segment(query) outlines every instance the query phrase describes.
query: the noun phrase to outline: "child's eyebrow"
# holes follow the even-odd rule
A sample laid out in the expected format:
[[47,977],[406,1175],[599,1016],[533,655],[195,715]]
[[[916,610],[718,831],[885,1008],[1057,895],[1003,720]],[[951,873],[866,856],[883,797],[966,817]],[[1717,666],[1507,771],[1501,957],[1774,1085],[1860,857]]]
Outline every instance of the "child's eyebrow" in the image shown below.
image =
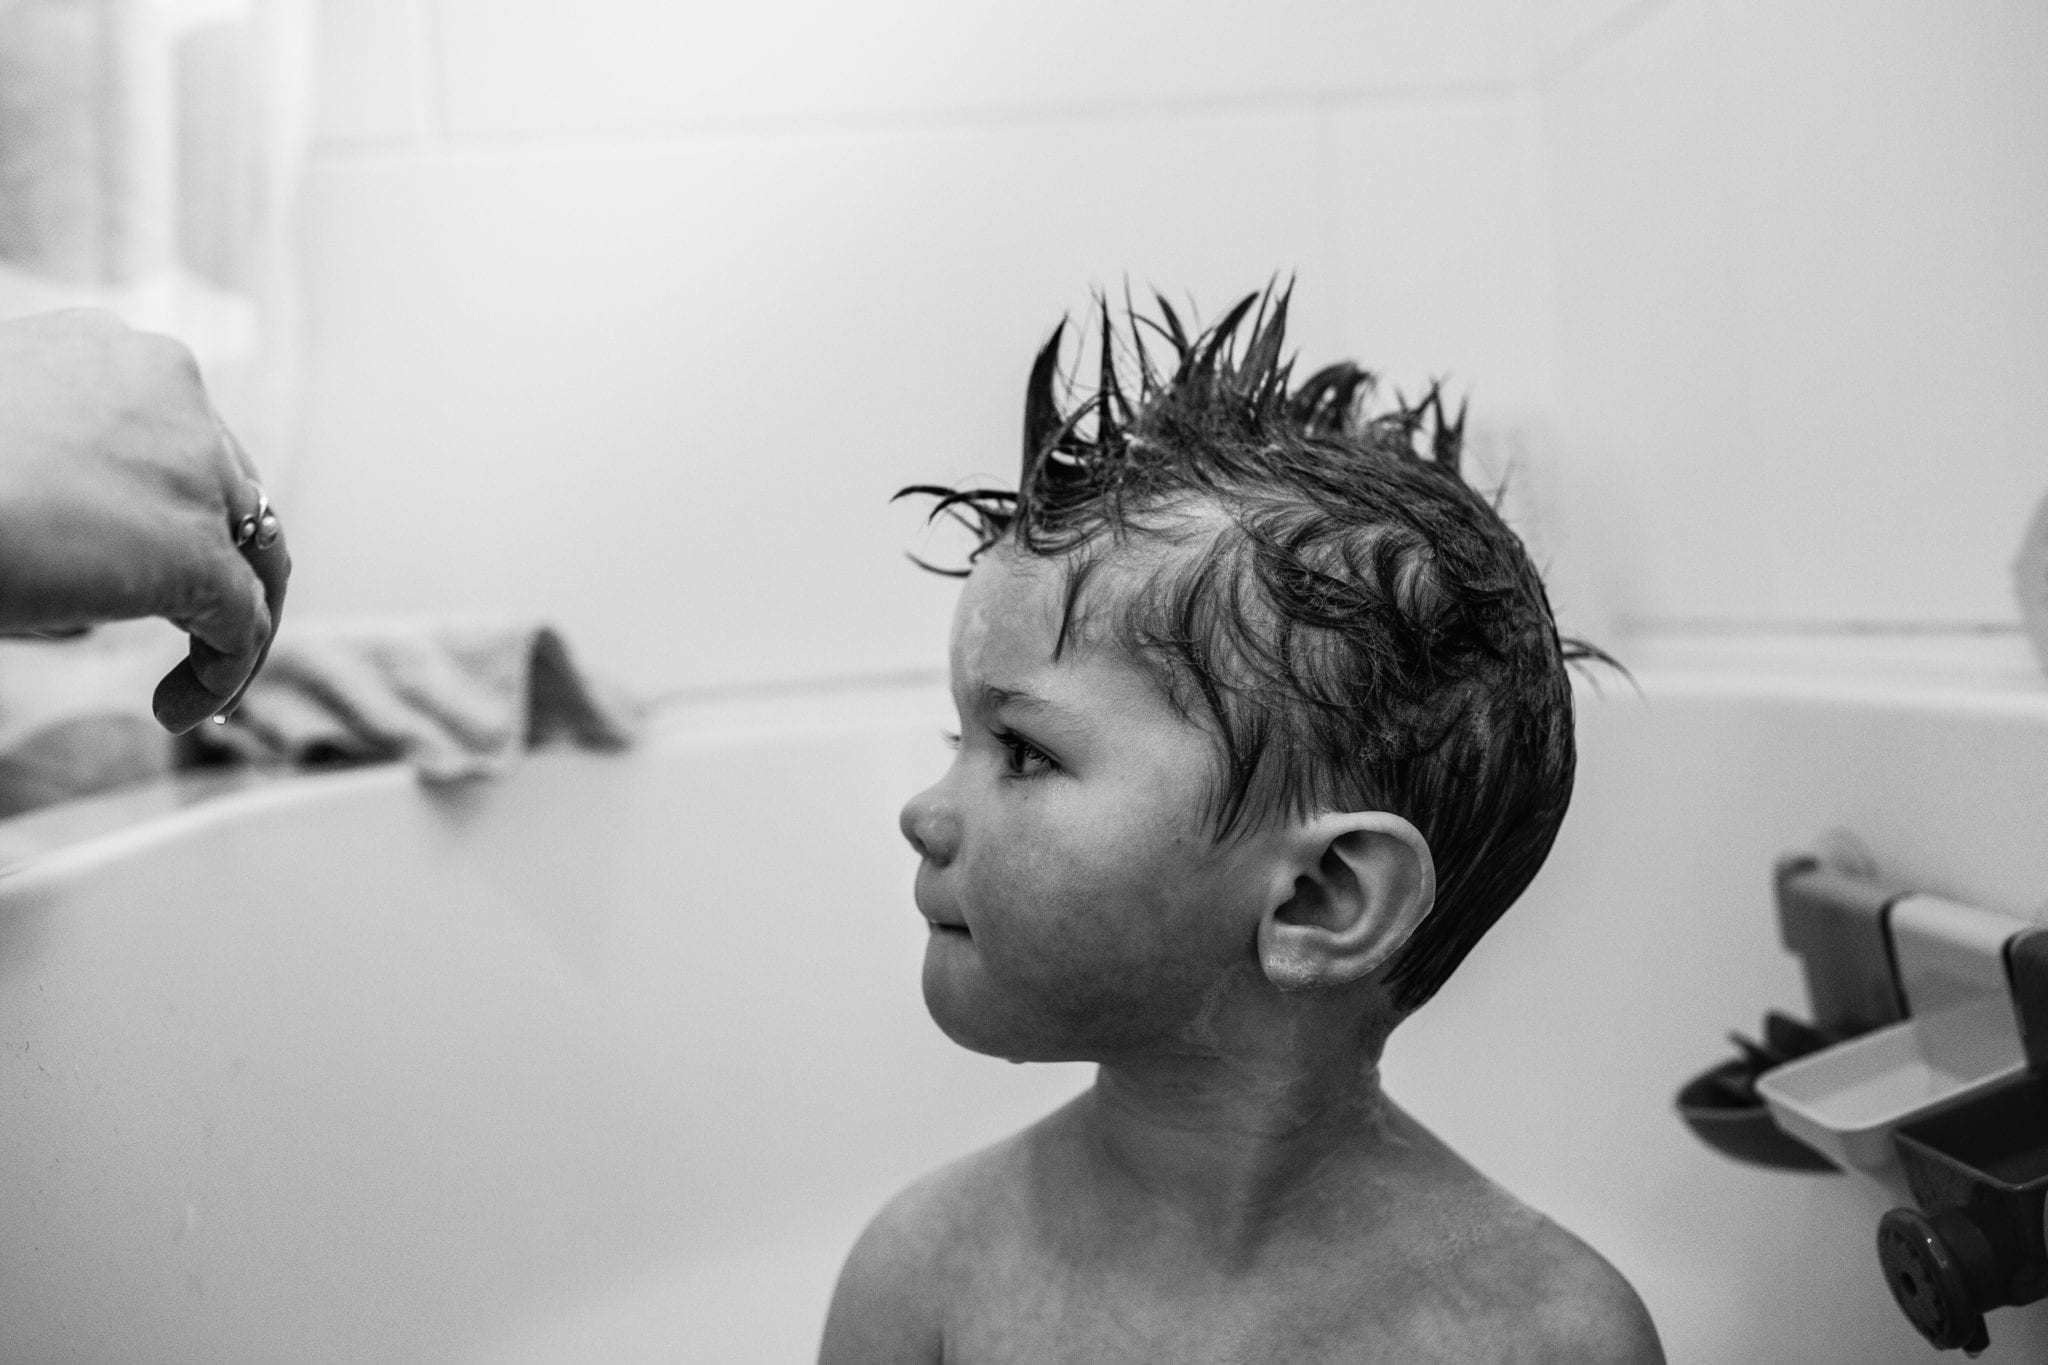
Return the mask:
[[981,688],[981,695],[985,706],[991,710],[1007,707],[1029,710],[1043,710],[1052,704],[1045,699],[1027,691],[1002,687],[991,683],[984,683]]
[[1067,715],[1066,710],[1058,704],[1028,691],[1003,687],[990,683],[984,683],[981,689],[981,698],[986,709],[994,711],[1006,708],[1060,718]]

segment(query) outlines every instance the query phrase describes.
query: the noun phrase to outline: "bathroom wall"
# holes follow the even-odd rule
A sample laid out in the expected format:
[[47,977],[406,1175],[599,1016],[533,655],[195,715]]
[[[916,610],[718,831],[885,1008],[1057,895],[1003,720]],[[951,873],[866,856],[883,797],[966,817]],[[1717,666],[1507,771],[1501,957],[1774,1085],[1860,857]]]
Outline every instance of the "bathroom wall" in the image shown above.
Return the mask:
[[2027,0],[1457,0],[1453,3],[940,3],[693,5],[641,0],[324,0],[317,126],[302,223],[310,378],[303,448],[278,455],[300,559],[295,612],[504,609],[550,616],[596,661],[653,690],[865,675],[934,665],[951,586],[908,569],[900,551],[923,546],[920,513],[885,500],[902,483],[1012,472],[1021,374],[1056,317],[1128,282],[1215,310],[1277,272],[1299,276],[1297,335],[1308,360],[1350,353],[1412,385],[1437,374],[1471,397],[1481,460],[1512,470],[1509,506],[1551,570],[1565,625],[1636,651],[1696,636],[1720,659],[1761,630],[1861,661],[1871,632],[1911,632],[2023,667],[2006,565],[2048,468],[2048,58],[2048,12]]
[[[886,500],[903,483],[1014,473],[1022,381],[1032,355],[1063,311],[1086,307],[1091,287],[1163,290],[1213,313],[1275,274],[1298,276],[1297,338],[1309,362],[1352,353],[1412,386],[1440,373],[1469,393],[1488,457],[1532,467],[1556,427],[1560,398],[1521,75],[1528,17],[1522,0],[1229,3],[768,3],[740,6],[625,0],[331,0],[322,7],[323,83],[303,221],[310,383],[305,444],[283,469],[297,560],[294,613],[506,608],[556,619],[588,658],[654,690],[824,678],[937,667],[953,588],[904,562],[922,543],[922,512]],[[1516,491],[1533,516],[1558,501],[1534,473]]]
[[2027,513],[2048,485],[2048,13],[2035,0],[1666,0],[1542,0],[1533,28],[1531,97],[1538,124],[1569,446],[1610,610],[1627,624],[1683,634],[1760,627],[1822,637],[1880,628],[2007,637],[2020,660],[2009,568]]

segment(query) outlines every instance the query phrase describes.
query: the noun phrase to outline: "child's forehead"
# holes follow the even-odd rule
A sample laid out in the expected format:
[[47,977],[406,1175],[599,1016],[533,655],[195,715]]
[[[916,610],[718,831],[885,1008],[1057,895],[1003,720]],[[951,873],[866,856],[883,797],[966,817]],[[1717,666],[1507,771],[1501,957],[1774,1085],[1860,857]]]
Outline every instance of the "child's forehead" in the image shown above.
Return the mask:
[[1058,690],[1077,696],[1105,692],[1121,694],[1140,684],[1148,693],[1157,689],[1149,671],[1124,648],[1118,628],[1132,595],[1141,590],[1142,578],[1130,565],[1106,560],[1089,561],[1070,556],[1035,556],[1007,548],[982,557],[968,580],[955,613],[950,660],[954,686],[960,689],[1035,692]]
[[955,643],[1049,664],[1097,653],[1116,642],[1116,627],[1150,584],[1168,551],[1134,545],[1104,551],[1096,550],[1049,556],[1029,554],[1009,546],[999,547],[979,560],[962,594],[955,620]]
[[967,580],[955,609],[952,637],[952,655],[956,675],[965,667],[980,673],[1007,676],[1039,671],[1058,663],[1071,583],[1069,568],[1062,560],[1033,556],[1000,547],[979,559]]
[[1158,624],[1149,620],[1162,575],[1187,548],[1169,546],[1149,554],[1095,559],[1032,555],[1009,547],[983,556],[970,577],[956,613],[949,662],[951,688],[960,706],[984,706],[1005,692],[1059,699],[1070,710],[1112,725],[1171,716],[1175,730],[1189,729],[1212,746],[1218,737],[1214,726],[1182,682],[1172,659],[1147,649],[1140,641],[1155,638]]

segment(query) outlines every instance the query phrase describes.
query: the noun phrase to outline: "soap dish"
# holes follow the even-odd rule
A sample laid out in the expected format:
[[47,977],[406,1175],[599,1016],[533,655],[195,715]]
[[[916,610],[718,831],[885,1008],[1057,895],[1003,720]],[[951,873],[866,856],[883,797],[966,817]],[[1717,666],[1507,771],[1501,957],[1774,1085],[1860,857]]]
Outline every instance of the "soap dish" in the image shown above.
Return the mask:
[[1813,1026],[1774,1010],[1765,1015],[1762,1043],[1733,1032],[1729,1036],[1741,1053],[1691,1078],[1679,1091],[1674,1104],[1681,1119],[1702,1142],[1723,1155],[1746,1164],[1793,1171],[1835,1172],[1837,1167],[1777,1126],[1756,1088],[1760,1075],[1829,1046],[1829,1038]]
[[1749,1060],[1738,1058],[1720,1064],[1691,1079],[1676,1095],[1676,1108],[1684,1124],[1707,1146],[1727,1157],[1746,1164],[1790,1171],[1833,1172],[1835,1166],[1808,1146],[1790,1136],[1774,1122],[1770,1112],[1756,1094],[1757,1076]]
[[1892,1133],[1897,1126],[1945,1110],[2023,1074],[2027,1065],[2010,999],[2000,996],[1970,1001],[1891,1025],[1769,1072],[1757,1079],[1757,1089],[1780,1127],[1842,1166],[1874,1172],[1896,1164]]

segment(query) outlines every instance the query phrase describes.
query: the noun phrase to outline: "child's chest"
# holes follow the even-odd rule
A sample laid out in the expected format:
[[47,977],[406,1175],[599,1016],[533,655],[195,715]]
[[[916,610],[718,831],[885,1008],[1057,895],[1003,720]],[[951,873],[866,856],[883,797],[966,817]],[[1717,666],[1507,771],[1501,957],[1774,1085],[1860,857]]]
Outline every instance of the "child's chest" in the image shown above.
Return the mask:
[[1169,1254],[1120,1264],[1046,1256],[1020,1247],[962,1267],[947,1299],[943,1333],[945,1365],[1106,1365],[1111,1362],[1173,1362],[1177,1365],[1367,1365],[1379,1362],[1420,1365],[1439,1360],[1469,1365],[1513,1356],[1515,1334],[1510,1324],[1467,1288],[1399,1270],[1377,1274],[1360,1258],[1337,1256],[1320,1263],[1227,1275],[1181,1263]]

